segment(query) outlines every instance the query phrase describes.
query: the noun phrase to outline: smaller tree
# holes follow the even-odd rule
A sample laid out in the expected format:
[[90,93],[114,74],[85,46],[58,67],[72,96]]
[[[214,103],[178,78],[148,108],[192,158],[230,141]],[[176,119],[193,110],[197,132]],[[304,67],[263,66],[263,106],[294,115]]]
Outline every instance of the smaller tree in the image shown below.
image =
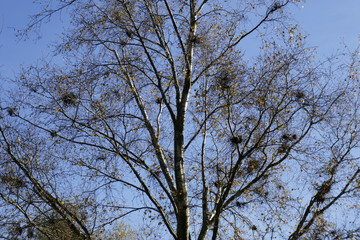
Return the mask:
[[125,224],[121,222],[119,222],[107,227],[107,230],[100,231],[100,233],[99,234],[95,234],[95,239],[104,240],[115,240],[113,239],[122,240],[136,240],[141,239],[141,236],[128,225]]

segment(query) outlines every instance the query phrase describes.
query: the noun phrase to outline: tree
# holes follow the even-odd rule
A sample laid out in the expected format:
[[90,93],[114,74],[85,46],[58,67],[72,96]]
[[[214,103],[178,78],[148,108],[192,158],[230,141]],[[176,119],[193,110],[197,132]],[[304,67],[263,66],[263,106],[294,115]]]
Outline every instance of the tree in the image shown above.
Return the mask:
[[[19,229],[34,228],[46,235],[46,219],[55,219],[63,224],[73,239],[92,239],[114,222],[130,216],[140,223],[142,237],[158,239],[327,239],[353,239],[360,230],[356,223],[360,184],[359,163],[356,153],[359,143],[359,90],[358,53],[349,57],[335,56],[323,62],[314,61],[314,50],[306,48],[303,34],[286,19],[287,10],[295,1],[231,1],[197,0],[176,1],[164,0],[123,0],[89,1],[63,0],[34,17],[29,30],[63,9],[72,9],[72,28],[64,34],[57,50],[66,60],[65,66],[46,63],[24,69],[18,80],[19,88],[5,109],[1,127],[2,167],[7,174],[1,177],[5,191],[1,196],[3,205],[22,214],[21,218],[2,213],[1,226],[9,236],[8,226],[17,225]],[[255,35],[262,44],[257,58],[246,58],[243,40]],[[341,214],[351,209],[351,214]],[[17,221],[9,225],[11,218]]]

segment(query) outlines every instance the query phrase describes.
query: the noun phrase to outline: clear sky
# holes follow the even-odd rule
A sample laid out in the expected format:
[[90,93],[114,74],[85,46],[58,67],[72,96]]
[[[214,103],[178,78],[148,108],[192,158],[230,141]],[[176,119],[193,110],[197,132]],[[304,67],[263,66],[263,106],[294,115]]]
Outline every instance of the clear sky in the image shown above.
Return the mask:
[[[309,35],[307,41],[310,46],[319,48],[319,54],[323,56],[328,55],[343,47],[343,43],[354,49],[359,44],[360,26],[360,0],[307,0],[307,2],[292,10],[295,21],[300,25],[302,30]],[[64,16],[56,16],[50,24],[45,24],[41,30],[42,34],[42,39],[31,38],[27,41],[23,41],[16,38],[14,29],[20,29],[25,27],[29,20],[30,15],[39,11],[38,6],[29,0],[1,0],[0,6],[0,75],[4,78],[13,78],[18,70],[20,65],[26,65],[34,63],[42,57],[51,56],[51,49],[50,44],[56,42],[59,38],[63,29],[61,23]],[[4,85],[4,81],[0,81],[0,83]]]

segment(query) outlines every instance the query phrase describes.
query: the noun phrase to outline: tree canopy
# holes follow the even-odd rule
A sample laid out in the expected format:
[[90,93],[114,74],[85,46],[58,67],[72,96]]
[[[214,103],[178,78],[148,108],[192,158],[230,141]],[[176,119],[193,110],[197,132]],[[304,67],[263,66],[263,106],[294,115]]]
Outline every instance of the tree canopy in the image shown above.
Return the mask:
[[[7,239],[181,239],[354,239],[360,234],[359,215],[360,168],[359,163],[359,52],[335,55],[325,60],[316,60],[316,50],[306,46],[306,38],[288,16],[289,12],[299,1],[281,0],[218,1],[214,0],[60,0],[48,5],[30,21],[27,32],[65,9],[71,13],[71,23],[56,48],[56,54],[65,60],[60,64],[49,61],[23,68],[16,80],[19,88],[1,101],[0,144],[0,205],[0,239]],[[248,42],[243,41],[252,37],[259,48],[254,57],[247,55]]]

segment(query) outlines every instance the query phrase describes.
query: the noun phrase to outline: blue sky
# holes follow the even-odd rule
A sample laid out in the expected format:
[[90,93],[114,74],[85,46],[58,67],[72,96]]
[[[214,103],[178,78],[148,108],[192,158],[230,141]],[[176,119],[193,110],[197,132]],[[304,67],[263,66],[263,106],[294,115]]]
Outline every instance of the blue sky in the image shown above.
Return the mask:
[[[29,0],[1,0],[0,7],[0,76],[6,79],[13,78],[18,70],[20,65],[27,65],[35,63],[42,57],[51,56],[52,47],[48,46],[59,40],[63,28],[62,24],[64,16],[56,16],[50,24],[46,24],[41,28],[42,36],[41,40],[33,37],[26,41],[20,40],[15,37],[16,32],[14,29],[20,29],[25,27],[29,20],[30,15],[38,12],[38,6]],[[343,47],[343,43],[353,49],[359,44],[360,26],[360,0],[308,0],[297,8],[293,8],[293,16],[296,22],[300,25],[302,30],[309,35],[307,41],[309,46],[314,47],[318,47],[320,56],[328,55]]]
[[308,43],[312,46],[318,47],[320,52],[324,54],[329,54],[335,50],[344,46],[343,43],[354,49],[359,43],[360,31],[360,0],[308,0],[303,6],[294,10],[294,17],[300,25],[305,33],[309,34]]

